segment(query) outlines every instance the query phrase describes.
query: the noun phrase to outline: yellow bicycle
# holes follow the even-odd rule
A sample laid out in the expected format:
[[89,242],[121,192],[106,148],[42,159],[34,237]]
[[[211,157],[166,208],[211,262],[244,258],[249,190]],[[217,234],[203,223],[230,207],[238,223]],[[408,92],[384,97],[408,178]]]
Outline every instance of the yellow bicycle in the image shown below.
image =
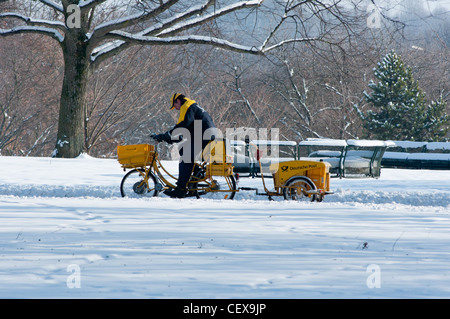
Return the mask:
[[[159,158],[157,149],[158,145],[146,144],[136,144],[134,145],[122,145],[117,147],[118,160],[124,170],[131,169],[122,179],[120,187],[122,197],[153,197],[168,189],[175,189],[177,178],[168,172]],[[226,154],[226,146],[223,140],[217,141],[211,141],[206,147],[202,153],[202,162],[195,163],[193,169],[190,180],[187,185],[188,191],[186,197],[206,198],[217,199],[233,199],[237,191],[236,181],[233,175],[233,167],[230,158]]]

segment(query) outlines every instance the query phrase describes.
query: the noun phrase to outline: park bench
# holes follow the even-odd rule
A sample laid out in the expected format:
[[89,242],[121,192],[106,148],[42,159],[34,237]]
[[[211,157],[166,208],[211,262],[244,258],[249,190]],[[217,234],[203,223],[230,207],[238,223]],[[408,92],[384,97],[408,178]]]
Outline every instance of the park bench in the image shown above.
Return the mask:
[[[269,166],[274,163],[296,159],[301,160],[309,160],[324,161],[331,164],[330,173],[332,177],[370,177],[377,178],[381,175],[381,167],[394,168],[440,169],[450,169],[450,142],[385,141],[375,140],[360,140],[352,139],[348,140],[319,138],[310,138],[298,143],[291,141],[269,141],[265,140],[251,141],[263,151],[262,162],[263,174],[269,174]],[[232,140],[231,145],[234,150],[233,164],[237,173],[246,174],[251,177],[255,177],[261,174],[259,165],[249,143],[244,141]]]
[[396,145],[386,153],[384,155],[381,163],[383,167],[398,168],[429,169],[450,169],[450,142],[426,142],[404,141],[392,141]]
[[381,161],[387,148],[395,145],[389,141],[367,140],[342,140],[314,138],[299,142],[299,148],[298,153],[301,159],[312,159],[327,162],[331,164],[330,172],[333,177],[371,177],[378,178],[381,173]]

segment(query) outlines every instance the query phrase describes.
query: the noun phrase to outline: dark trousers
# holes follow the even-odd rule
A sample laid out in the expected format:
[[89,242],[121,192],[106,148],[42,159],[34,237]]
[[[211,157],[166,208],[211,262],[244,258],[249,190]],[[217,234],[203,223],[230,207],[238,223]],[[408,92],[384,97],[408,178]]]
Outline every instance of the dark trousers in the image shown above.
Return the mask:
[[[186,189],[186,186],[190,178],[193,168],[195,164],[195,159],[197,154],[194,153],[194,143],[191,141],[190,145],[190,149],[191,153],[190,158],[184,159],[183,158],[183,149],[184,148],[180,149],[180,155],[182,159],[179,163],[179,176],[178,178],[177,187],[182,189]],[[202,140],[202,146],[201,150],[203,151],[204,149],[210,141],[211,140]]]

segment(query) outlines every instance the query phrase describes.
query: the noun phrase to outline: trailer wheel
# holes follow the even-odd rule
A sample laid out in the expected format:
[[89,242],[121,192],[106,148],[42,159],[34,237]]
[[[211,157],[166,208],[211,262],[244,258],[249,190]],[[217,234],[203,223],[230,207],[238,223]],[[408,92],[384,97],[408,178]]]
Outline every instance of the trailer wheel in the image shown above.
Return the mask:
[[307,191],[316,190],[316,186],[310,179],[303,177],[294,177],[288,180],[283,188],[283,195],[285,200],[308,201],[313,201],[317,198],[315,194],[308,194]]

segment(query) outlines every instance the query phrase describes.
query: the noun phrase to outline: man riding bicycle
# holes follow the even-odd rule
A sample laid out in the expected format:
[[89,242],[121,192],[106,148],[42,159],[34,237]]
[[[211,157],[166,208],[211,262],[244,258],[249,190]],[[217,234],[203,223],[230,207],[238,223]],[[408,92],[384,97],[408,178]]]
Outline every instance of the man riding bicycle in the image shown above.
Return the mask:
[[187,184],[190,178],[196,158],[203,150],[209,142],[215,138],[217,131],[213,121],[210,115],[194,101],[178,93],[174,93],[171,98],[171,103],[170,110],[175,109],[179,111],[179,117],[175,126],[167,132],[151,136],[158,142],[164,141],[170,143],[180,141],[180,139],[175,139],[175,136],[182,135],[184,139],[179,151],[180,156],[179,169],[179,175],[176,189],[170,190],[166,190],[164,193],[172,198],[185,198],[187,191]]

